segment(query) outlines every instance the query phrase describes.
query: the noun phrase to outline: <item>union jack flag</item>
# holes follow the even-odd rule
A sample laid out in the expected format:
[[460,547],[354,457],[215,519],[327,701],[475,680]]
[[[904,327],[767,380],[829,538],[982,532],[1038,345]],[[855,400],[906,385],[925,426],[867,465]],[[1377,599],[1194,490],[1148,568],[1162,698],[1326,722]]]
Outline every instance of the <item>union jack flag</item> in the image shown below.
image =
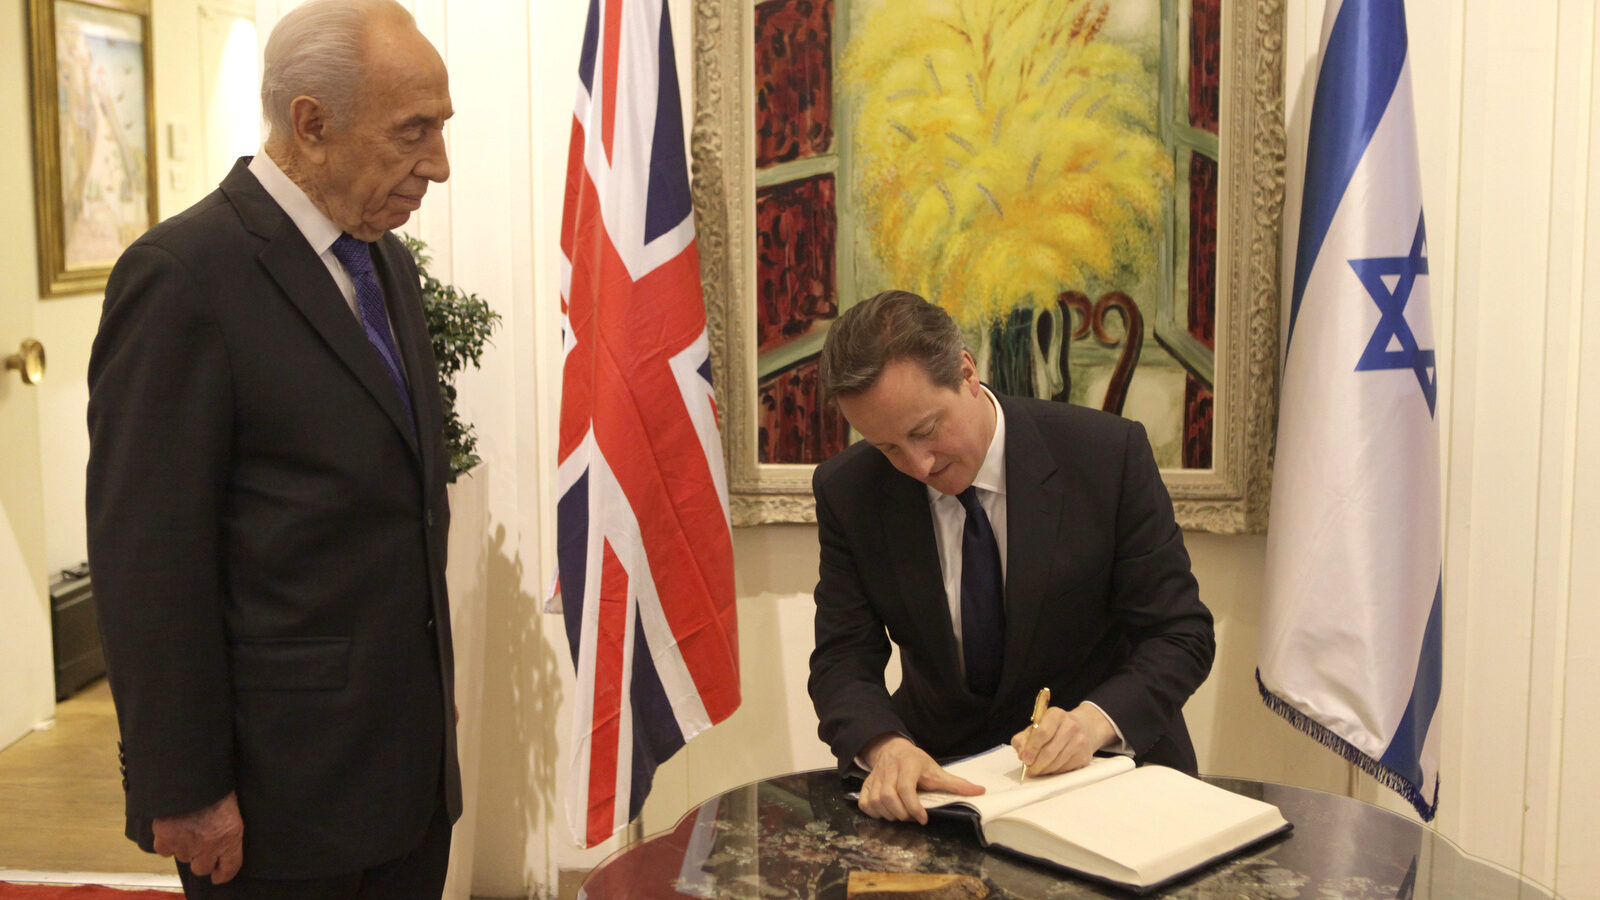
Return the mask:
[[686,162],[681,104],[667,7],[663,0],[591,0],[583,43],[567,174],[562,232],[563,381],[558,460],[557,560],[561,603],[579,683],[567,807],[573,837],[585,848],[606,840],[639,814],[657,766],[697,734],[729,716],[740,703],[733,565],[726,482],[717,423]]

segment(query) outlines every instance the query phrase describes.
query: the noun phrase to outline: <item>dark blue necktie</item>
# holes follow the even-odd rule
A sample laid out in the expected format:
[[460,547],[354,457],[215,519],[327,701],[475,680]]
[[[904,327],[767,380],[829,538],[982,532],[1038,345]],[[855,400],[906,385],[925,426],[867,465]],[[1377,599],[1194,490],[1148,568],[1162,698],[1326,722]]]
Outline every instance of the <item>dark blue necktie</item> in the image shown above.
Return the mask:
[[1004,642],[1003,580],[999,550],[991,524],[978,499],[976,486],[971,486],[956,496],[967,513],[962,540],[961,601],[963,654],[968,687],[975,693],[984,696],[993,696],[999,684]]
[[411,397],[390,328],[383,295],[373,269],[370,244],[344,234],[334,241],[331,249],[351,278],[354,285],[358,308],[367,338],[376,349],[397,389],[414,431],[416,426]]

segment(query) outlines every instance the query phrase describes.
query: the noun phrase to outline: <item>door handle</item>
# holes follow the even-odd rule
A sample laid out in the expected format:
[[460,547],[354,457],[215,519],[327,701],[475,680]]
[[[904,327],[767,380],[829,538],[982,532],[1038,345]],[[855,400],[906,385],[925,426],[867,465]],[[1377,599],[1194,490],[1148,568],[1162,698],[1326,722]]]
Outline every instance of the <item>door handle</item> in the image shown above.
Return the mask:
[[43,379],[46,369],[45,351],[41,342],[32,338],[22,341],[19,352],[5,357],[5,371],[17,370],[24,384],[33,386]]

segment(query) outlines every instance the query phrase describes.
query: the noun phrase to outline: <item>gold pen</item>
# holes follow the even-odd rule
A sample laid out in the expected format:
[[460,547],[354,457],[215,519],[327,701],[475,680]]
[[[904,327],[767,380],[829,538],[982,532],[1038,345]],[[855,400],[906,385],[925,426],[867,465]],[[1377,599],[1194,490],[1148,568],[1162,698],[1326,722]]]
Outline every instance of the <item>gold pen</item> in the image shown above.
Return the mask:
[[[1040,689],[1036,697],[1031,717],[1030,729],[1037,729],[1043,716],[1049,707],[1051,693],[1049,687],[1047,686]],[[1027,764],[1023,764],[1022,778],[1027,778]]]

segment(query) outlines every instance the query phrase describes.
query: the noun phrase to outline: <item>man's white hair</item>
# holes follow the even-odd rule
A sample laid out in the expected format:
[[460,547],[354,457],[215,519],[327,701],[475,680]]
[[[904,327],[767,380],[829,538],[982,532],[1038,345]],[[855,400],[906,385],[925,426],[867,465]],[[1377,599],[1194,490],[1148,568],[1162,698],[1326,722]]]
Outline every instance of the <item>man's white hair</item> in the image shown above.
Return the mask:
[[394,0],[310,0],[290,11],[276,24],[266,43],[261,91],[262,110],[273,138],[288,139],[293,130],[290,105],[297,96],[312,96],[327,106],[332,125],[343,126],[353,117],[362,82],[365,39],[371,21],[383,15],[396,16],[415,26],[411,13]]

